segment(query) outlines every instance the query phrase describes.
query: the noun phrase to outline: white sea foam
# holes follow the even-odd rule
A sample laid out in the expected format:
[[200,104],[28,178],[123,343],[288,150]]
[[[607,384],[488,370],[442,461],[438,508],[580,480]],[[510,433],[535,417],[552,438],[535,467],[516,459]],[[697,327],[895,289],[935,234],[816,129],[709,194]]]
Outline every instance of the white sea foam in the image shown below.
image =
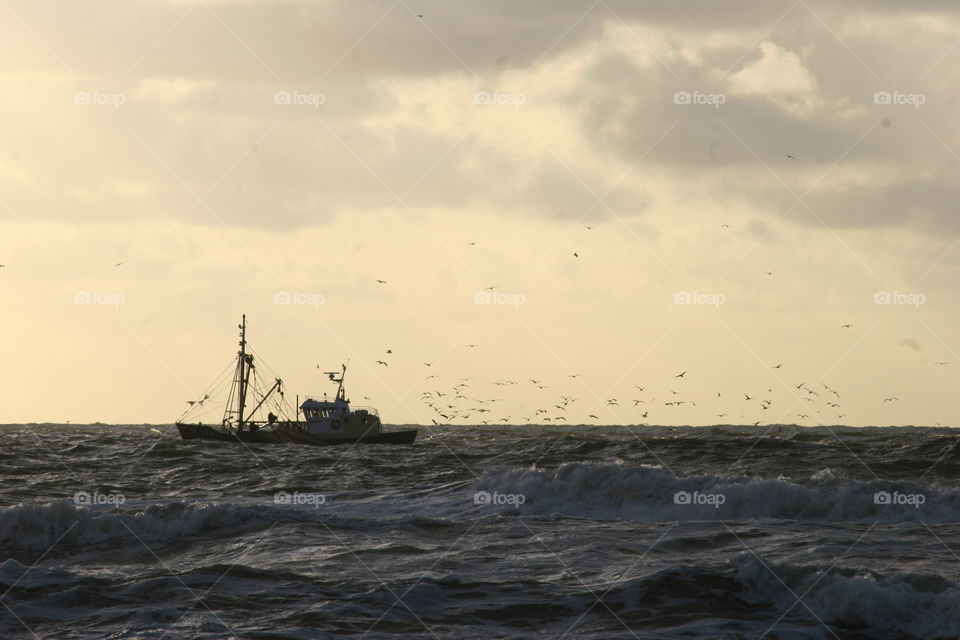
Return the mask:
[[[678,477],[662,469],[617,464],[567,463],[554,470],[510,469],[491,469],[467,490],[477,492],[524,495],[524,503],[518,508],[524,513],[604,519],[618,519],[639,521],[776,519],[873,522],[960,522],[960,489],[872,480],[864,482],[822,473],[801,481],[767,478],[707,475]],[[505,508],[502,504],[479,508]]]

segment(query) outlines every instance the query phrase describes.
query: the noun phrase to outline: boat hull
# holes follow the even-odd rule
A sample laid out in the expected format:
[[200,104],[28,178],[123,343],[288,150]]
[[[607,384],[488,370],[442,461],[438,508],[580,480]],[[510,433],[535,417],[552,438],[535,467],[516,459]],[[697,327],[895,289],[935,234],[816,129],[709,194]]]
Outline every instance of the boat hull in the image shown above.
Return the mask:
[[282,423],[272,428],[262,428],[255,431],[237,431],[233,429],[225,430],[209,425],[176,423],[178,430],[183,439],[197,439],[264,444],[265,443],[293,443],[317,446],[325,446],[360,443],[367,444],[413,444],[418,430],[386,431],[362,435],[358,437],[344,437],[309,434],[300,428],[291,424]]

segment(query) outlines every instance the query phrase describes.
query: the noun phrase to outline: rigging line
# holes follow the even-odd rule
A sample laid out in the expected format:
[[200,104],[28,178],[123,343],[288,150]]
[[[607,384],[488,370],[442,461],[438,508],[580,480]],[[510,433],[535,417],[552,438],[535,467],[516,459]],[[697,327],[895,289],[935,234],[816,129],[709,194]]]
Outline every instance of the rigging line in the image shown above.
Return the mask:
[[204,390],[204,394],[209,393],[214,386],[223,382],[221,379],[222,378],[226,379],[225,376],[235,365],[235,359],[231,359],[230,363],[218,374],[212,383]]

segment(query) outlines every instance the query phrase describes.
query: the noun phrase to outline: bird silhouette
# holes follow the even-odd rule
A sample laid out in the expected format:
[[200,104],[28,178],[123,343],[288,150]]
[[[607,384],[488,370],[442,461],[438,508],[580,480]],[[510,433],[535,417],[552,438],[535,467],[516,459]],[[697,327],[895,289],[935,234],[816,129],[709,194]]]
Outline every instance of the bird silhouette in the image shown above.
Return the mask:
[[687,371],[685,370],[682,372],[672,377],[679,378],[683,378],[685,375]]

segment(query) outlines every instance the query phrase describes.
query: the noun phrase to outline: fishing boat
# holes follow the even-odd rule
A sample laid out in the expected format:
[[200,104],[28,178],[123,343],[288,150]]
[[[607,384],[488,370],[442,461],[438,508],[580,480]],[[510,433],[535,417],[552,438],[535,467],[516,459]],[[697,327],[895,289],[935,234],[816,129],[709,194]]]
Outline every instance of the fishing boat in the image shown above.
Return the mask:
[[[291,443],[311,445],[372,444],[413,444],[418,430],[384,431],[377,409],[370,407],[351,407],[344,388],[347,366],[343,364],[340,371],[324,372],[330,381],[338,385],[333,399],[308,396],[300,403],[298,397],[295,412],[291,411],[286,399],[282,379],[271,374],[272,382],[267,388],[259,369],[269,373],[268,367],[247,348],[245,314],[240,325],[239,349],[231,377],[225,377],[229,366],[198,400],[188,402],[189,408],[175,423],[182,438],[257,443]],[[205,423],[202,418],[221,406],[217,399],[220,391],[227,391],[220,423]]]

